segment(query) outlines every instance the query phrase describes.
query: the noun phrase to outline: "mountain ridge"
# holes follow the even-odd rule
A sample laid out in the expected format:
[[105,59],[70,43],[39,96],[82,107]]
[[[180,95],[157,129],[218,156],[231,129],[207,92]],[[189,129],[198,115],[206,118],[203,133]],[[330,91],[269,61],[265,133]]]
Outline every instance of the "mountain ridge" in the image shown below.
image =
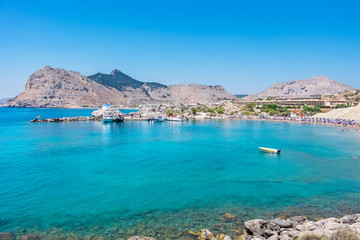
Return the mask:
[[348,91],[355,89],[354,88],[343,83],[335,81],[325,76],[314,76],[307,79],[300,79],[292,81],[280,82],[274,84],[269,87],[263,91],[257,94],[247,96],[242,100],[253,100],[266,97],[296,98],[309,97],[312,95],[332,95]]
[[196,84],[180,85],[173,85],[167,86],[159,83],[149,82],[143,82],[136,80],[116,69],[109,74],[98,73],[87,77],[75,71],[69,71],[59,68],[53,68],[49,66],[45,66],[44,68],[36,71],[28,78],[25,86],[25,90],[16,97],[8,101],[4,106],[13,107],[50,107],[71,108],[89,106],[97,107],[108,102],[114,105],[119,105],[132,106],[140,104],[185,103],[183,104],[212,103],[224,100],[235,100],[236,97],[227,92],[222,86],[209,86]]

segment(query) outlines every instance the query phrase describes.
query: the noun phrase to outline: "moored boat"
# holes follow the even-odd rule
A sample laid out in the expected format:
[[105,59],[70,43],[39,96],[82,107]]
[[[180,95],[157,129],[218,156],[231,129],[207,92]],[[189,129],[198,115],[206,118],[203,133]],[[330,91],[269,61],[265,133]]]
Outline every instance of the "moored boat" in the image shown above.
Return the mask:
[[114,117],[109,115],[107,115],[103,117],[102,120],[104,123],[109,122],[114,122]]
[[181,122],[184,120],[182,118],[176,117],[168,117],[167,120],[170,121]]
[[282,151],[280,149],[276,149],[263,147],[259,147],[259,149],[265,152],[271,153],[275,153],[278,154]]

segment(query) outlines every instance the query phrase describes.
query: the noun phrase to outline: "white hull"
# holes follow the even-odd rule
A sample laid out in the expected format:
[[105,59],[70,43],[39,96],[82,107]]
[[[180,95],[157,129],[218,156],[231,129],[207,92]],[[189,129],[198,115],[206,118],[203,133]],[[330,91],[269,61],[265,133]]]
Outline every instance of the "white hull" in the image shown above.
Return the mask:
[[169,118],[166,120],[170,121],[181,122],[184,120],[180,118],[174,118],[176,117],[172,118]]
[[265,152],[279,154],[281,150],[280,149],[276,149],[261,147],[259,147],[259,149]]

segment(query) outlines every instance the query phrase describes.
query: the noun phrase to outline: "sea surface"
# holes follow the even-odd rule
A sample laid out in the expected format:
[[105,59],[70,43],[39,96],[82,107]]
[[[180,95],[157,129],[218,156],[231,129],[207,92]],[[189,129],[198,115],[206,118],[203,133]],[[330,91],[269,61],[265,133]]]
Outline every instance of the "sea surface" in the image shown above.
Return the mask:
[[[207,228],[214,232],[224,232],[234,237],[235,229],[241,229],[245,220],[256,218],[270,218],[281,216],[305,215],[310,218],[331,216],[339,217],[349,213],[360,212],[360,131],[336,127],[290,123],[236,120],[203,120],[183,122],[148,123],[139,121],[118,123],[86,122],[32,123],[28,121],[37,117],[91,116],[92,109],[44,109],[0,108],[0,232],[12,232],[19,235],[32,233],[50,237],[61,236],[93,237],[100,236],[110,239],[123,238],[133,235],[148,235],[158,239],[185,238],[188,230],[196,231],[202,228]],[[259,146],[279,148],[283,151],[278,155],[263,153],[258,150]],[[223,218],[224,212],[236,215],[234,219]]]

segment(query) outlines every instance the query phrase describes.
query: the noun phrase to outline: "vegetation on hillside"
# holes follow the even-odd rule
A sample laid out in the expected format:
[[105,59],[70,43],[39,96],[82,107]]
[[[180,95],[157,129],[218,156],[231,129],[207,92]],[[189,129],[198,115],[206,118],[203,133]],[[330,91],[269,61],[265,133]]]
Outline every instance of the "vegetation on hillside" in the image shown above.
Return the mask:
[[284,116],[290,116],[290,112],[287,107],[283,107],[277,104],[264,104],[260,107],[257,108],[261,110],[260,111],[264,113],[268,113],[271,116],[279,115]]
[[144,88],[144,84],[146,84],[151,90],[159,88],[167,88],[167,86],[159,83],[151,82],[142,82],[134,79],[118,70],[114,70],[112,74],[105,74],[99,73],[89,76],[88,77],[94,81],[101,84],[105,86],[112,87],[116,89],[121,91],[128,87],[137,88]]
[[321,113],[322,111],[320,106],[316,106],[312,107],[308,106],[304,106],[303,108],[303,112],[307,114],[312,116],[313,115],[318,114],[316,113]]

